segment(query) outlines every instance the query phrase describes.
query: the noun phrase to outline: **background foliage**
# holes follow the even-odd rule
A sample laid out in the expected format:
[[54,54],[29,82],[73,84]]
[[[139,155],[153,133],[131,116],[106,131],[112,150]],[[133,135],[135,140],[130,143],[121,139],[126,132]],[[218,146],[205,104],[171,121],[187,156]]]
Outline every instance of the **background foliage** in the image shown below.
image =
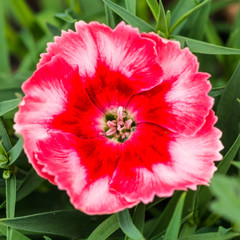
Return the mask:
[[[0,0],[0,161],[1,173],[0,186],[0,239],[16,240],[39,239],[51,240],[56,239],[75,239],[102,240],[106,239],[163,240],[211,240],[240,239],[240,162],[238,151],[240,144],[239,126],[240,112],[240,4],[239,0],[176,0],[160,2],[156,0],[73,0]],[[187,47],[198,56],[200,64],[200,70],[208,72],[212,75],[211,80],[213,88],[209,94],[215,98],[215,104],[214,108],[219,118],[217,125],[223,132],[222,141],[225,147],[223,151],[224,158],[218,165],[218,170],[215,174],[210,187],[199,187],[197,191],[177,192],[171,198],[163,199],[156,198],[153,203],[146,205],[140,204],[134,209],[127,210],[110,216],[88,216],[76,210],[70,205],[67,195],[39,177],[29,165],[25,155],[22,151],[22,140],[20,136],[15,136],[12,126],[14,114],[23,95],[20,86],[33,72],[39,59],[39,54],[45,51],[46,43],[53,40],[54,35],[60,35],[62,29],[66,30],[74,27],[74,22],[81,19],[88,22],[93,20],[105,23],[113,27],[119,22],[123,20],[142,31],[154,31],[164,37],[179,40],[183,47]]]

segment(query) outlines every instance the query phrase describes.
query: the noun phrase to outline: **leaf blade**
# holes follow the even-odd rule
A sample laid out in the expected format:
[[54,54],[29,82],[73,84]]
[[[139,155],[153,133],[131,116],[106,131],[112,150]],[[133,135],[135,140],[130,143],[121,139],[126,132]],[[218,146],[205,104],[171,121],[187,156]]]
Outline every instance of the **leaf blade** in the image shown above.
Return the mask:
[[186,195],[186,193],[183,193],[179,199],[178,203],[177,204],[172,217],[169,224],[164,237],[164,240],[176,240],[178,239],[178,235],[180,230],[181,223],[182,209],[183,211],[184,202]]
[[[102,216],[95,217],[85,215],[79,211],[75,210],[59,210],[61,211],[56,211],[41,213],[20,217],[16,217],[13,219],[0,219],[0,224],[14,228],[19,230],[23,230],[36,233],[52,234],[60,236],[85,238],[90,235],[93,230],[98,226],[101,221],[105,220],[106,217]],[[81,226],[75,223],[81,222]]]
[[181,36],[175,35],[174,34],[174,38],[180,42],[183,47],[185,40],[188,44],[188,46],[191,51],[195,53],[207,54],[216,55],[240,55],[240,49],[230,48],[212,44],[197,40]]
[[153,27],[141,19],[128,12],[127,10],[118,5],[114,3],[109,0],[103,0],[104,3],[112,10],[120,16],[124,20],[130,24],[134,27],[138,27],[141,32],[145,32],[154,31]]
[[223,133],[221,140],[225,148],[224,147],[223,153],[226,153],[231,147],[237,137],[238,129],[238,123],[240,116],[240,105],[237,99],[240,98],[240,83],[239,79],[240,73],[240,61],[228,83],[223,94],[222,94],[217,110],[218,121],[216,125]]
[[106,239],[119,228],[119,225],[118,220],[116,215],[114,214],[101,223],[90,235],[87,239],[88,240],[96,240],[96,239],[100,240],[104,240]]
[[143,236],[135,226],[132,221],[131,218],[130,214],[128,209],[125,209],[124,211],[117,213],[117,215],[120,227],[122,230],[130,239],[135,240],[145,240],[145,238]]
[[136,7],[137,1],[135,0],[125,0],[125,4],[127,9],[131,14],[136,15]]
[[16,108],[18,105],[20,101],[17,97],[16,99],[9,100],[1,102],[0,103],[0,116],[1,116],[10,111]]

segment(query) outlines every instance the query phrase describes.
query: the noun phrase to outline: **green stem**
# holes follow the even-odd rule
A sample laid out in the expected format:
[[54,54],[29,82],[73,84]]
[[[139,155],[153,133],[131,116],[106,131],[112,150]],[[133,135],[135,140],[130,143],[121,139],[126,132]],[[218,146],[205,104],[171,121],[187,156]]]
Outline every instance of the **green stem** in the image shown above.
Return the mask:
[[[14,218],[15,212],[16,194],[16,179],[14,174],[11,174],[9,178],[5,180],[6,184],[6,217],[9,218]],[[7,240],[13,240],[12,237],[12,233],[13,229],[9,227],[7,229]]]

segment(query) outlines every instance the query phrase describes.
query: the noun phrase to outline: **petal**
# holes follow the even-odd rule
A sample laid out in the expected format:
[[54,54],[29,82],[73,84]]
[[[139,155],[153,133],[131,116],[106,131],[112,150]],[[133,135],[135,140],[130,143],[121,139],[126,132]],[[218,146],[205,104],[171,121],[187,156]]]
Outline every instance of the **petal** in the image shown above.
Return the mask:
[[165,80],[180,75],[190,75],[194,73],[198,72],[199,66],[199,64],[196,56],[192,54],[188,48],[181,49],[180,44],[179,42],[165,39],[158,36],[157,34],[153,33],[142,33],[141,36],[152,40],[156,42],[157,46],[156,47],[159,61],[164,73],[163,72],[163,77]]
[[59,55],[65,59],[70,64],[77,64],[79,67],[79,72],[86,87],[88,93],[97,106],[103,110],[107,107],[120,105],[125,106],[130,97],[135,93],[154,87],[161,81],[162,70],[157,61],[157,54],[155,48],[155,42],[150,39],[142,38],[137,29],[127,26],[122,22],[113,30],[106,26],[96,22],[92,22],[88,24],[82,21],[76,23],[76,32],[71,31],[67,32],[63,32],[61,37],[56,37],[55,42],[48,45],[47,52],[49,53],[43,55],[38,67],[42,66],[54,56]]
[[206,79],[210,76],[205,73],[196,73],[186,77],[180,75],[171,79],[164,81],[153,89],[143,92],[132,97],[127,107],[134,117],[136,122],[140,123],[143,122],[155,123],[169,130],[187,135],[192,135],[201,128],[205,121],[205,119],[213,105],[213,98],[207,95],[211,87],[210,82]]
[[136,204],[135,202],[129,202],[119,195],[114,193],[109,190],[109,179],[116,164],[116,162],[120,153],[120,145],[106,142],[106,138],[101,137],[97,139],[93,139],[87,140],[77,139],[74,135],[55,132],[51,132],[45,140],[38,143],[39,147],[39,151],[36,155],[39,163],[44,166],[43,171],[54,177],[54,181],[61,190],[66,190],[70,198],[73,205],[78,209],[88,214],[107,214],[122,210],[127,207],[130,207]]
[[15,124],[14,127],[17,133],[19,133],[23,136],[24,142],[24,143],[23,147],[29,161],[33,166],[37,173],[42,177],[50,181],[51,183],[56,184],[54,180],[54,177],[46,172],[43,171],[43,165],[39,164],[38,161],[36,154],[39,151],[38,142],[46,138],[47,137],[46,128],[45,130],[43,126],[37,124],[27,125],[27,127],[19,129],[20,125]]
[[64,60],[59,57],[54,57],[49,63],[38,69],[30,79],[23,84],[23,90],[26,94],[26,95],[20,105],[20,109],[15,118],[16,125],[16,129],[20,134],[22,128],[26,128],[30,125],[35,124],[40,124],[46,129],[58,129],[65,132],[72,133],[82,138],[87,138],[98,137],[102,129],[100,120],[103,118],[103,114],[93,103],[90,99],[80,79],[77,67],[73,68]]
[[168,197],[172,195],[175,190],[186,190],[189,188],[196,190],[198,184],[207,185],[216,168],[213,161],[219,160],[222,158],[219,152],[222,148],[222,143],[218,140],[221,136],[221,132],[212,126],[216,122],[216,118],[211,110],[203,127],[193,136],[185,136],[167,131],[154,124],[138,124],[136,130],[130,139],[124,143],[123,154],[115,171],[110,185],[112,190],[124,196],[129,201],[141,201],[145,203],[150,203],[153,199],[155,194],[160,197]]

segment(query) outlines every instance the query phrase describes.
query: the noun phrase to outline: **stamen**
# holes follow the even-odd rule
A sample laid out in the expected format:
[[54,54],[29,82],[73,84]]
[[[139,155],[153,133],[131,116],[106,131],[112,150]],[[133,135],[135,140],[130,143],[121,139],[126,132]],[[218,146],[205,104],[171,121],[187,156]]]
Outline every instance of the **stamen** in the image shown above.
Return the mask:
[[117,111],[117,117],[118,115],[117,121],[123,121],[123,107],[120,106]]
[[111,128],[106,132],[106,136],[110,136],[116,133],[116,128]]
[[115,123],[117,122],[113,120],[114,121],[107,121],[107,124],[109,128],[114,127],[118,124]]
[[[107,114],[107,119],[114,119],[112,120],[107,120],[106,123],[105,136],[111,139],[113,139],[119,142],[124,142],[132,134],[133,130],[133,126],[135,127],[136,125],[133,120],[133,119],[130,118],[128,113],[127,113],[121,106],[114,110],[115,109],[110,108],[110,110]],[[134,126],[133,124],[134,122]]]
[[131,127],[131,123],[132,125],[133,121],[134,120],[130,119],[126,121],[125,124],[126,129],[130,129]]

